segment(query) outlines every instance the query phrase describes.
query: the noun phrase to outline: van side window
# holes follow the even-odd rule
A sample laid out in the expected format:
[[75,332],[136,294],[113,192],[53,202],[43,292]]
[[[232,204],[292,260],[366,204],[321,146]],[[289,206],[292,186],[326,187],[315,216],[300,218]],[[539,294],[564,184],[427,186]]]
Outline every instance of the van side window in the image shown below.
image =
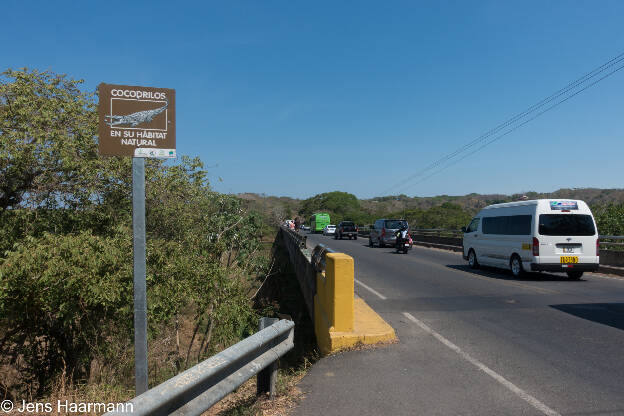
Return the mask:
[[513,216],[508,216],[488,217],[483,219],[482,229],[484,234],[513,235],[531,235],[531,225],[532,215],[515,215]]
[[468,227],[467,228],[466,232],[469,233],[477,231],[480,218],[474,218],[470,223]]

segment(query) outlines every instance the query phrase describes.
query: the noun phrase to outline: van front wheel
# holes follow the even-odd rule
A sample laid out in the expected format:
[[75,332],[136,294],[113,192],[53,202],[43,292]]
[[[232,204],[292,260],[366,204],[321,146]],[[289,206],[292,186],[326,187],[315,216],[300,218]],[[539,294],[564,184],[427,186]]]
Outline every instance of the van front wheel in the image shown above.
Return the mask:
[[514,277],[521,277],[524,273],[524,271],[520,257],[517,255],[513,255],[510,261],[510,268],[512,273]]
[[470,249],[468,256],[468,260],[469,266],[473,269],[477,269],[479,266],[474,250]]

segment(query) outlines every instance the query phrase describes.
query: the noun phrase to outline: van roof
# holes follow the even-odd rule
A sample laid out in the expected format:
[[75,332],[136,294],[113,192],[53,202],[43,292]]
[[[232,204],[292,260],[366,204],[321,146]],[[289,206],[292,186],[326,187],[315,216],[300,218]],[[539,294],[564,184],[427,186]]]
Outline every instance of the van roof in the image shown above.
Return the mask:
[[518,201],[506,203],[494,204],[483,208],[483,210],[500,208],[520,206],[526,206],[550,204],[551,201],[566,201],[579,203],[580,206],[586,205],[585,201],[580,200],[561,198],[551,198],[547,199],[539,199],[522,201]]
[[490,205],[483,208],[484,210],[487,209],[503,208],[506,207],[520,206],[537,205],[540,200],[527,200],[525,201],[519,201],[506,203],[502,203]]

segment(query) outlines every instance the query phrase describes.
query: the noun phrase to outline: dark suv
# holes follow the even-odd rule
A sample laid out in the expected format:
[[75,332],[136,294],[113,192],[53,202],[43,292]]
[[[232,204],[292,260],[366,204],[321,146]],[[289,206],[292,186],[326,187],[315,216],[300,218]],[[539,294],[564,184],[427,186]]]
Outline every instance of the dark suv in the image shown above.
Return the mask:
[[409,228],[408,222],[403,219],[377,219],[370,231],[369,242],[369,246],[373,247],[376,243],[379,247],[383,247],[387,245],[393,246],[396,241],[396,237],[395,233],[404,226]]
[[355,223],[351,221],[342,221],[337,225],[336,231],[334,235],[336,239],[341,239],[345,236],[349,237],[349,239],[357,239],[358,233],[358,229]]

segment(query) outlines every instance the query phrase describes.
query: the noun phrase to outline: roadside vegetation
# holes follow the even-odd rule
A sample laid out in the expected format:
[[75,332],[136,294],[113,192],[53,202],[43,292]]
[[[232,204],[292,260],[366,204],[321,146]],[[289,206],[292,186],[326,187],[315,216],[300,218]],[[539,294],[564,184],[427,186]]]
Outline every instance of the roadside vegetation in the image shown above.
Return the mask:
[[[132,256],[131,158],[100,158],[97,153],[97,131],[96,96],[80,91],[81,82],[48,72],[8,70],[0,77],[0,235],[0,355],[0,398],[16,400],[36,400],[48,397],[96,397],[100,400],[125,400],[133,396],[133,289]],[[270,251],[261,241],[266,228],[261,216],[244,208],[241,198],[212,192],[201,160],[182,156],[176,163],[148,159],[146,166],[147,263],[150,385],[156,384],[256,331],[258,315],[250,299],[258,286],[258,278],[268,271]]]

